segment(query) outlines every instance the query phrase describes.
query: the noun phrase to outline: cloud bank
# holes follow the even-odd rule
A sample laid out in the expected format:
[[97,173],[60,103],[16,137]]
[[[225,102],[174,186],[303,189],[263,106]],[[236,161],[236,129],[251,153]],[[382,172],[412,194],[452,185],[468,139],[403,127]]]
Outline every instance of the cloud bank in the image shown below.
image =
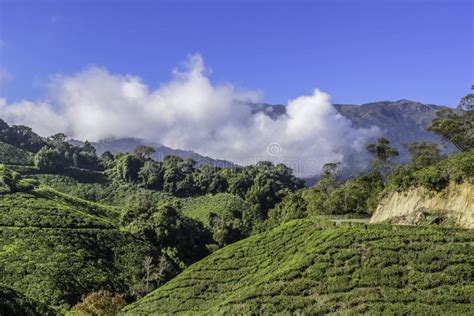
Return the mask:
[[366,142],[379,133],[378,128],[364,129],[355,129],[349,120],[339,114],[331,103],[329,95],[316,89],[312,94],[291,99],[286,106],[287,114],[273,119],[261,112],[254,113],[248,103],[261,101],[261,93],[252,91],[238,91],[231,85],[215,85],[209,80],[201,55],[193,55],[181,69],[173,71],[173,79],[153,91],[136,76],[111,74],[105,68],[92,67],[71,76],[55,76],[50,85],[50,98],[45,101],[24,101],[8,104],[5,99],[0,99],[0,117],[12,124],[28,125],[40,134],[46,136],[62,131],[72,138],[95,141],[112,137],[136,137],[156,141],[173,148],[192,150],[203,155],[232,161],[241,164],[250,164],[260,160],[269,160],[276,163],[282,162],[293,168],[296,174],[302,176],[317,174],[325,162],[344,162],[348,155],[364,150]]

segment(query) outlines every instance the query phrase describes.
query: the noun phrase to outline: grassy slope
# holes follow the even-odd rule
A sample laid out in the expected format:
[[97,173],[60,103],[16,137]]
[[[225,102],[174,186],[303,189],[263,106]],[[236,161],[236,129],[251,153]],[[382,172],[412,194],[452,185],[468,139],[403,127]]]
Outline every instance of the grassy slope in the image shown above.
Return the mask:
[[6,143],[0,142],[0,163],[6,164],[19,165],[31,165],[33,160],[32,161],[33,154],[31,153],[11,145]]
[[241,198],[232,194],[224,193],[188,198],[178,198],[164,192],[152,191],[130,185],[122,184],[106,180],[100,181],[85,182],[68,175],[38,174],[31,176],[39,181],[43,184],[65,193],[84,199],[117,206],[123,206],[131,195],[141,192],[149,192],[156,196],[161,200],[178,201],[184,214],[203,223],[206,227],[209,223],[208,215],[212,212],[217,214],[222,218],[242,218],[244,212],[250,210],[250,205]]
[[141,271],[144,257],[151,249],[150,245],[136,240],[129,234],[114,227],[118,212],[112,208],[83,200],[46,188],[28,192],[0,195],[0,282],[12,287],[29,297],[53,306],[63,306],[67,309],[74,304],[85,294],[98,289],[105,289],[124,293]]
[[214,195],[209,195],[197,197],[182,199],[182,210],[185,215],[200,221],[207,226],[209,221],[208,216],[211,212],[223,217],[241,218],[244,211],[250,209],[250,206],[244,200],[237,196],[226,193],[221,193]]
[[315,313],[339,313],[348,314],[364,312],[380,313],[385,312],[434,314],[447,313],[466,314],[474,310],[474,236],[471,231],[438,229],[355,224],[338,226],[311,219],[289,222],[268,232],[257,235],[228,246],[191,266],[177,277],[139,301],[125,308],[124,312],[131,315],[172,313],[209,314],[221,313],[225,314],[294,312]]
[[113,208],[84,200],[67,195],[48,188],[42,188],[28,192],[21,192],[0,196],[0,226],[32,227],[85,228],[113,228],[118,217],[118,211]]
[[115,206],[123,206],[130,196],[136,193],[143,192],[149,192],[160,197],[162,199],[173,199],[173,197],[166,193],[148,190],[131,185],[110,181],[106,179],[94,179],[90,181],[68,175],[42,174],[37,174],[32,176],[34,178],[40,181],[41,183],[57,190],[79,198]]

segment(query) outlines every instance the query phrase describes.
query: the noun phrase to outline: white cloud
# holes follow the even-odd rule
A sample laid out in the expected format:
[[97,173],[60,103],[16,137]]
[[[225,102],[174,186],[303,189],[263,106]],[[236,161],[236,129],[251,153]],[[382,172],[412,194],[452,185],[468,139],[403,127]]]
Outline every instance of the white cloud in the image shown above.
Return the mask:
[[343,161],[348,153],[361,150],[367,139],[377,134],[377,129],[357,129],[332,106],[329,95],[318,90],[307,96],[302,96],[290,101],[287,107],[287,115],[274,120],[262,113],[253,113],[245,102],[259,102],[262,93],[249,91],[238,91],[231,85],[213,85],[206,75],[206,69],[200,56],[193,55],[182,70],[174,70],[172,81],[162,84],[158,89],[152,90],[137,77],[128,75],[115,75],[102,68],[93,67],[71,76],[56,76],[51,83],[51,102],[23,102],[8,105],[5,100],[0,100],[0,116],[10,123],[28,125],[43,135],[63,131],[71,137],[80,139],[97,140],[109,137],[122,137],[131,136],[157,141],[174,148],[193,150],[208,156],[230,160],[241,164],[254,163],[259,160],[270,160],[274,162],[286,162],[299,175],[317,174],[324,163],[332,161]]

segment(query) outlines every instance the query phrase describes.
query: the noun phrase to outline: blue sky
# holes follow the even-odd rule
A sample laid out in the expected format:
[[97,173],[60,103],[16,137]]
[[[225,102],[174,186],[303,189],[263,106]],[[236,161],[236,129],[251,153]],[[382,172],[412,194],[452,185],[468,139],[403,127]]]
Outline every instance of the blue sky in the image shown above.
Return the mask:
[[50,76],[56,74],[74,74],[91,65],[103,66],[113,73],[139,75],[152,89],[171,78],[170,72],[191,54],[200,53],[212,71],[211,80],[216,83],[228,82],[243,90],[262,90],[268,103],[285,103],[290,99],[309,93],[316,87],[328,92],[336,103],[362,103],[381,100],[411,99],[428,103],[455,105],[461,96],[467,93],[473,81],[473,1],[452,0],[434,1],[357,1],[130,1],[14,1],[0,0],[0,95],[11,102],[21,99],[35,99],[45,97]]

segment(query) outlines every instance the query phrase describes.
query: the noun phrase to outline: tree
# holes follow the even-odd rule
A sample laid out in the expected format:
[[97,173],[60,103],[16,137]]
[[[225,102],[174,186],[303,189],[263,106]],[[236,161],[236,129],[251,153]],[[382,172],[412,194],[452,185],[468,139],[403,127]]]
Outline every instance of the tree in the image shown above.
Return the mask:
[[116,174],[118,178],[127,182],[132,182],[130,183],[138,182],[139,178],[139,172],[143,165],[143,161],[135,156],[128,154],[124,154],[119,157],[116,162]]
[[254,176],[253,172],[248,172],[255,170],[252,168],[243,168],[239,167],[235,169],[235,172],[233,172],[229,169],[223,169],[221,172],[224,176],[229,185],[228,191],[232,194],[236,195],[244,199],[246,194],[253,184]]
[[2,120],[0,120],[0,141],[10,144],[16,147],[24,149],[31,152],[37,153],[41,148],[47,144],[40,136],[33,132],[31,128],[21,125],[16,126],[16,125],[10,127],[9,125]]
[[325,192],[328,193],[333,189],[336,187],[337,183],[336,184],[337,178],[337,174],[339,166],[339,163],[327,163],[323,165],[322,171],[322,176],[319,182],[320,185]]
[[141,180],[141,182],[146,188],[156,190],[161,190],[163,187],[163,167],[161,163],[150,160],[146,160],[139,172],[139,177]]
[[474,148],[474,108],[462,105],[469,110],[466,111],[460,110],[456,113],[450,109],[443,109],[437,112],[437,117],[432,122],[428,129],[438,134],[451,143],[460,151],[467,151],[472,148]]
[[159,202],[150,192],[133,196],[127,204],[121,214],[120,221],[122,226],[136,237],[144,240],[153,245],[162,251],[166,248],[176,249],[176,266],[188,265],[200,259],[209,253],[206,247],[212,241],[210,233],[200,222],[186,217],[179,211],[174,203],[170,202]]
[[342,184],[336,186],[329,191],[325,190],[319,181],[315,186],[302,191],[302,196],[307,203],[307,215],[326,214],[370,214],[378,203],[379,194],[383,190],[384,186],[379,172],[373,171],[359,178],[348,180]]
[[50,148],[47,146],[45,146],[39,150],[34,157],[34,162],[35,166],[41,170],[41,171],[52,172],[64,169],[67,165],[64,159],[59,150]]
[[440,151],[437,144],[425,142],[413,142],[407,146],[408,150],[411,155],[411,162],[414,167],[418,169],[431,165],[441,160]]
[[185,160],[179,157],[175,156],[166,156],[163,162],[163,190],[177,196],[188,196],[196,193],[197,189],[194,180],[193,174],[195,171],[194,164],[195,166],[195,161],[191,159],[187,159]]
[[83,296],[82,301],[74,306],[73,309],[76,314],[82,316],[111,316],[116,314],[122,307],[126,305],[126,302],[123,295],[115,293],[110,292],[105,290],[98,290],[100,291],[93,292],[85,296]]
[[269,219],[277,223],[281,223],[289,221],[295,219],[304,218],[308,216],[307,211],[308,204],[306,200],[301,196],[301,190],[293,193],[288,194],[276,207],[269,212]]
[[134,149],[132,154],[138,158],[142,159],[146,159],[151,157],[150,156],[154,153],[155,153],[155,149],[153,147],[144,145],[139,145]]
[[83,147],[71,146],[68,149],[73,153],[72,158],[73,156],[73,165],[78,168],[88,169],[92,170],[96,170],[100,168],[99,159],[97,155],[95,147],[89,142],[85,140]]
[[394,163],[391,159],[399,155],[399,153],[397,149],[390,146],[390,141],[387,139],[382,137],[378,139],[376,144],[368,144],[367,149],[374,157],[372,164],[373,168],[379,172],[384,176],[389,173],[392,168]]
[[261,219],[265,219],[267,216],[267,212],[271,209],[278,203],[282,201],[287,194],[303,187],[304,185],[303,181],[294,176],[291,169],[282,164],[279,164],[275,166],[270,162],[266,161],[261,161],[256,166],[248,168],[254,169],[250,173],[253,177],[253,183],[249,190],[245,193],[245,198],[252,206]]
[[458,109],[466,111],[469,111],[474,110],[474,94],[471,93],[463,97],[460,101],[459,106],[458,104]]
[[163,253],[159,258],[157,266],[153,261],[153,256],[146,256],[143,261],[143,277],[141,281],[133,285],[131,289],[132,295],[137,298],[141,298],[155,289],[165,282],[173,277],[177,272],[173,264],[169,258]]
[[204,194],[209,193],[213,194],[226,191],[228,187],[228,184],[224,177],[220,175],[218,171],[214,168],[208,165],[202,165],[197,171],[194,176],[194,181],[196,185],[199,192]]
[[109,169],[115,166],[115,158],[113,154],[109,151],[105,151],[101,156],[100,160],[102,165],[105,169]]
[[82,152],[87,153],[93,155],[97,155],[96,149],[90,142],[86,140],[82,148]]

